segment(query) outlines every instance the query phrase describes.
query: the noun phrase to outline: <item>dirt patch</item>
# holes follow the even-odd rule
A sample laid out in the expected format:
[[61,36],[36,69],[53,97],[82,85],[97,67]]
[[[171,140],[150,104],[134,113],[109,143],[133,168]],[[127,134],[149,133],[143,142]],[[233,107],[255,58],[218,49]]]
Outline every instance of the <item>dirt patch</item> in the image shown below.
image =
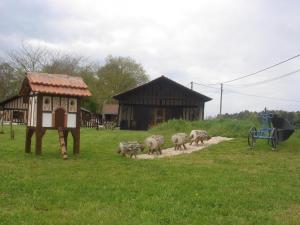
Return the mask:
[[201,150],[211,145],[220,143],[220,142],[232,140],[234,138],[230,138],[217,136],[218,137],[212,137],[209,141],[205,141],[205,143],[204,144],[200,144],[196,145],[194,142],[192,145],[186,144],[187,149],[186,150],[182,149],[183,150],[174,150],[174,147],[163,149],[161,155],[155,155],[157,154],[152,155],[144,154],[137,155],[137,158],[135,159],[151,159],[169,157],[184,154],[189,154],[193,152]]

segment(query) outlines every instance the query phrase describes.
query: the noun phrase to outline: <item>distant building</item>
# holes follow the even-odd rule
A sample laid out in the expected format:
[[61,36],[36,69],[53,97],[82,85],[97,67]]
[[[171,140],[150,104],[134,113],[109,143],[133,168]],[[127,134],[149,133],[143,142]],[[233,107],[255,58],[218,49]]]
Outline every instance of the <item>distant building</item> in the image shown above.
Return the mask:
[[211,98],[192,90],[169,79],[166,77],[162,76],[158,78],[140,86],[120,94],[114,96],[119,102],[119,109],[118,122],[121,129],[146,130],[152,126],[170,119],[201,120],[204,118],[204,114],[205,102],[212,100]]
[[14,96],[4,100],[5,101],[0,102],[0,114],[2,117],[4,122],[10,122],[22,124],[26,124],[27,122],[27,115],[28,103],[24,103],[23,100],[23,98],[17,95],[15,96]]
[[118,120],[118,108],[119,108],[118,104],[104,104],[102,108],[102,121],[105,122],[114,122]]

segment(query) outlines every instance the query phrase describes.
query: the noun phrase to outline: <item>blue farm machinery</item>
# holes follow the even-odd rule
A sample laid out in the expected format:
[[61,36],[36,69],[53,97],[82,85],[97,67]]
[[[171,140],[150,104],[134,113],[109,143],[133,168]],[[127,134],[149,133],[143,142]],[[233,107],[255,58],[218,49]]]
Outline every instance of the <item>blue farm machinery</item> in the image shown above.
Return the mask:
[[259,119],[260,118],[262,126],[260,129],[255,128],[257,127],[253,127],[249,130],[248,137],[248,144],[251,148],[255,147],[257,138],[258,139],[262,139],[267,140],[268,144],[271,145],[272,149],[274,150],[276,149],[278,144],[281,142],[286,140],[293,134],[294,130],[293,126],[289,123],[289,121],[276,115],[269,112],[265,109],[263,112],[258,114]]

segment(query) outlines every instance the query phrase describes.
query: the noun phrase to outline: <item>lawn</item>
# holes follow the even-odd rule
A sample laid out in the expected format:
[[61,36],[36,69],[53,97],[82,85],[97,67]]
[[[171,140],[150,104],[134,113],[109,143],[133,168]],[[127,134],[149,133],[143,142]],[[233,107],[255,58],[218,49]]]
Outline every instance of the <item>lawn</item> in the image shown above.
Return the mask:
[[[42,157],[24,153],[25,127],[15,126],[15,140],[9,140],[9,126],[5,127],[5,134],[0,134],[0,224],[29,224],[72,224],[76,225],[101,224],[153,225],[164,224],[178,225],[219,224],[279,224],[300,224],[300,132],[298,131],[287,141],[280,144],[278,151],[274,151],[263,141],[258,141],[258,146],[253,150],[248,149],[245,136],[251,123],[243,121],[224,121],[188,123],[181,121],[173,121],[147,131],[97,131],[93,129],[81,129],[81,155],[75,158],[69,150],[69,160],[63,161],[59,154],[58,135],[55,131],[47,132],[44,138]],[[232,141],[224,142],[195,153],[168,158],[153,160],[134,160],[122,157],[116,153],[118,142],[124,140],[142,140],[151,133],[164,134],[168,140],[173,132],[186,131],[195,127],[203,127],[214,135],[222,135],[236,138]],[[70,137],[69,142],[70,150],[72,142]],[[169,140],[166,145],[170,146]]]

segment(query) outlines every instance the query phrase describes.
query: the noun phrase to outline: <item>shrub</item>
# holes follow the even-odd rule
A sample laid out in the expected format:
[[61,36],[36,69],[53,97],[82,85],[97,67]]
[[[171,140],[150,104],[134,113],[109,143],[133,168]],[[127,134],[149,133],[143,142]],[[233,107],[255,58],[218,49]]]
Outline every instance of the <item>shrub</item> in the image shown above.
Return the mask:
[[150,129],[150,133],[169,133],[184,132],[188,133],[192,130],[197,129],[202,129],[207,131],[210,135],[215,136],[239,137],[247,137],[249,129],[253,126],[258,126],[257,123],[249,120],[225,119],[212,119],[210,120],[189,121],[181,120],[170,120],[166,122],[160,124]]

